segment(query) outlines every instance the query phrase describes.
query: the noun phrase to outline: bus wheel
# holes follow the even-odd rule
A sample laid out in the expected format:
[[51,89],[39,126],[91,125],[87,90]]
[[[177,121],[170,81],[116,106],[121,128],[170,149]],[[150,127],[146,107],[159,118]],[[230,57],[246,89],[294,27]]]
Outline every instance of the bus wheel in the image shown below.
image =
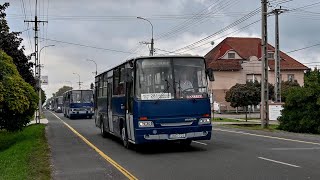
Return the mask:
[[131,145],[129,141],[128,142],[128,138],[126,134],[126,131],[125,127],[122,127],[121,133],[121,137],[123,142],[124,147],[128,149],[132,148],[131,147]]
[[107,132],[105,132],[104,125],[103,119],[102,121],[101,119],[100,127],[100,131],[103,138],[106,138],[107,136]]

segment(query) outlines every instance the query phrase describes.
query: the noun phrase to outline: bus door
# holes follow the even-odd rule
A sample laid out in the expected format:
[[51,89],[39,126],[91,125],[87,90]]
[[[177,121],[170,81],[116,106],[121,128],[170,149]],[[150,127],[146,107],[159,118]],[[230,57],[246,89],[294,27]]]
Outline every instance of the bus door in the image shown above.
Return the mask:
[[[108,82],[107,89],[107,112],[108,120],[107,124],[108,122],[109,131],[113,133],[114,132],[113,123],[112,108],[112,82]],[[111,80],[110,78],[109,80]]]
[[126,83],[126,128],[129,141],[130,140],[135,141],[134,131],[133,118],[133,95],[134,97],[133,88],[133,82],[131,81]]

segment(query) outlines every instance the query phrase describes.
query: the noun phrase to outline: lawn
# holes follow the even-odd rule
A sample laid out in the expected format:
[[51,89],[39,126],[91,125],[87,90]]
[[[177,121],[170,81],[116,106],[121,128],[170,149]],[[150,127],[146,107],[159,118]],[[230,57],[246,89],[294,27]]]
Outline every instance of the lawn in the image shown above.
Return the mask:
[[238,120],[225,118],[215,118],[211,121],[216,122],[240,122]]
[[0,180],[4,179],[8,180],[15,179],[50,179],[51,177],[50,161],[49,154],[50,153],[47,141],[45,135],[45,125],[39,124],[31,125],[25,128],[21,131],[12,133],[4,131],[0,131]]

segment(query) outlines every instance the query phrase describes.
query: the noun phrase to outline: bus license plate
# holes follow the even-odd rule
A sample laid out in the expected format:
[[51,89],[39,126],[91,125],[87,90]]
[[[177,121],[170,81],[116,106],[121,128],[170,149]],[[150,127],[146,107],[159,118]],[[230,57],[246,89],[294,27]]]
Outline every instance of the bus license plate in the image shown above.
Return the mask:
[[186,134],[171,134],[170,137],[170,139],[182,139],[186,138]]

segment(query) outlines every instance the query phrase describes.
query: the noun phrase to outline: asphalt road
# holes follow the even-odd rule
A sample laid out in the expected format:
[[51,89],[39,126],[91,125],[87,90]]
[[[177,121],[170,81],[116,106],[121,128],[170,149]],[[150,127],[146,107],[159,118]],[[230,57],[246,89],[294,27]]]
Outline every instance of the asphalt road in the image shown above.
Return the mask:
[[[299,135],[291,133],[276,133],[249,131],[219,127],[215,127],[213,131],[213,138],[209,141],[193,142],[191,148],[185,149],[175,144],[147,146],[142,147],[138,150],[126,150],[116,138],[101,138],[99,129],[95,127],[93,119],[79,119],[71,120],[64,118],[62,114],[55,114],[61,119],[68,124],[78,132],[106,155],[111,158],[137,178],[149,180],[164,179],[235,179],[295,179],[299,180],[304,179],[320,179],[320,136]],[[117,168],[108,162],[76,135],[60,120],[51,113],[46,112],[46,116],[49,121],[47,130],[48,138],[51,148],[52,153],[53,175],[53,179],[127,179]]]

